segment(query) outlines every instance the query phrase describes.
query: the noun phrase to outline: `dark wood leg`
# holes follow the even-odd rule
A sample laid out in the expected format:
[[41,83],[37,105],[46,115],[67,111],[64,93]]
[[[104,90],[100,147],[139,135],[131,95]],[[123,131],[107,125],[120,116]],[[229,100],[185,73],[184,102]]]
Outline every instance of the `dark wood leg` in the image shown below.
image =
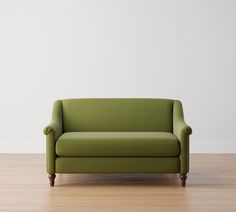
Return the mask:
[[50,174],[48,175],[50,186],[53,187],[54,186],[54,182],[56,181],[54,181],[56,177],[56,175],[54,174]]
[[181,184],[183,186],[187,185],[186,184],[187,174],[180,174]]

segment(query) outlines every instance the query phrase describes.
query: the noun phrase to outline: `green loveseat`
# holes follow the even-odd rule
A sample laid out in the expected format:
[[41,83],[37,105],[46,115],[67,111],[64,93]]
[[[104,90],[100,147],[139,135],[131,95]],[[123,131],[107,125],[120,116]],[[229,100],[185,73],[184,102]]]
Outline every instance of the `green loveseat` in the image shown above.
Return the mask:
[[72,99],[58,100],[54,103],[51,123],[45,127],[44,132],[46,136],[46,161],[47,171],[49,175],[50,185],[54,187],[55,173],[180,173],[181,184],[185,186],[187,175],[189,171],[189,136],[192,132],[191,128],[184,121],[183,111],[181,102],[177,100],[163,99],[134,99]]

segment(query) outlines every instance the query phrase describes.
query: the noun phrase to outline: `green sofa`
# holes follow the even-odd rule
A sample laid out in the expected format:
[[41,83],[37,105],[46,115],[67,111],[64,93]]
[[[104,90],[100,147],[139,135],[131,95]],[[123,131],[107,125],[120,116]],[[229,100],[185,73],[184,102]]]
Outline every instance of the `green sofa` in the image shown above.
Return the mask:
[[51,123],[45,127],[44,132],[46,136],[46,162],[47,170],[51,186],[54,186],[54,181],[57,173],[180,173],[181,184],[185,186],[187,175],[189,171],[189,136],[192,132],[191,128],[184,121],[183,111],[181,102],[177,100],[163,99],[134,99],[72,99],[58,100],[54,103]]

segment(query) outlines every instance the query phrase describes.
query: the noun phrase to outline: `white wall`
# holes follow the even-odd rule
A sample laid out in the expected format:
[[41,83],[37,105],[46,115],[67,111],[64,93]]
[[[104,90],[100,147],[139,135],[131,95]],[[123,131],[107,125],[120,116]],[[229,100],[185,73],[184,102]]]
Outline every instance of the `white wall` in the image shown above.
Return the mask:
[[44,0],[36,1],[0,0],[0,152],[45,152],[45,139],[42,133],[43,127],[49,122],[52,105],[55,99],[85,97],[152,97],[175,98],[183,101],[186,120],[193,128],[193,134],[191,138],[191,152],[236,152],[236,84],[236,1],[232,0],[168,0],[77,0],[72,1]]

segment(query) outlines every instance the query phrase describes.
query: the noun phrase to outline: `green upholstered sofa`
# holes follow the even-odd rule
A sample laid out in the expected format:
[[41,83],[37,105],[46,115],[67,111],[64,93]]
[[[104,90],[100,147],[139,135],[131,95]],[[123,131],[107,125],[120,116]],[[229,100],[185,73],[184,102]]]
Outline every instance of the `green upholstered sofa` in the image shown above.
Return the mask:
[[185,186],[187,175],[189,171],[189,136],[192,132],[191,128],[184,121],[183,111],[181,102],[177,100],[163,99],[110,99],[72,99],[58,100],[54,103],[51,123],[45,127],[44,132],[46,136],[46,162],[47,170],[51,186],[54,186],[54,181],[57,173],[180,173],[181,184]]

